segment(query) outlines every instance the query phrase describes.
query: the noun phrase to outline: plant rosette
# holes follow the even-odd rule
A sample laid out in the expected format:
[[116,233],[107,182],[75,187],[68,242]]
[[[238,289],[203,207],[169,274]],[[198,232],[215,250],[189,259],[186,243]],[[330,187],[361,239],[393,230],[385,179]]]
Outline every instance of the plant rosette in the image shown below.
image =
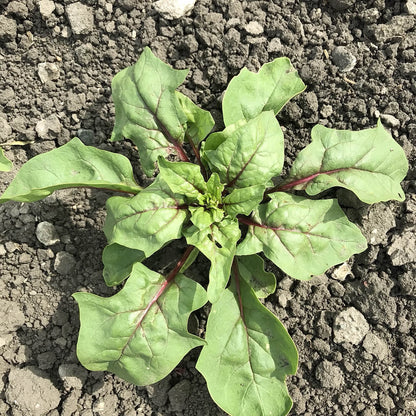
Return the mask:
[[[138,147],[142,168],[150,178],[158,167],[158,174],[150,186],[143,188],[137,184],[129,160],[121,155],[86,146],[77,137],[61,147],[33,158],[24,164],[0,199],[27,202],[36,201],[59,189],[71,187],[91,187],[117,191],[124,195],[108,198],[104,232],[108,241],[103,253],[104,279],[108,286],[124,285],[116,295],[106,298],[87,293],[73,294],[79,305],[81,323],[77,348],[78,359],[87,369],[112,372],[137,385],[152,384],[166,377],[192,348],[202,347],[196,367],[206,380],[211,397],[225,411],[233,416],[286,415],[292,406],[285,381],[287,375],[295,374],[298,362],[296,347],[282,323],[260,301],[275,291],[276,276],[266,271],[261,253],[285,273],[295,279],[306,280],[366,249],[366,241],[357,226],[350,222],[335,199],[315,197],[333,187],[345,187],[367,204],[390,200],[405,200],[400,184],[407,172],[408,165],[404,152],[379,122],[375,128],[359,131],[334,130],[319,125],[312,128],[312,141],[297,157],[287,177],[276,180],[282,170],[284,159],[283,132],[275,116],[289,100],[304,90],[305,86],[287,58],[280,58],[264,65],[257,74],[244,69],[230,82],[222,102],[225,129],[211,133],[214,123],[210,113],[200,109],[187,97],[176,90],[186,77],[187,70],[175,70],[155,57],[146,47],[137,63],[114,76],[112,87],[115,110],[115,123],[111,141],[129,139]],[[177,239],[183,239],[188,246],[174,268],[166,275],[149,269],[141,262]],[[187,330],[189,315],[208,303],[212,303],[203,340]],[[206,289],[185,274],[200,252],[211,263]]]

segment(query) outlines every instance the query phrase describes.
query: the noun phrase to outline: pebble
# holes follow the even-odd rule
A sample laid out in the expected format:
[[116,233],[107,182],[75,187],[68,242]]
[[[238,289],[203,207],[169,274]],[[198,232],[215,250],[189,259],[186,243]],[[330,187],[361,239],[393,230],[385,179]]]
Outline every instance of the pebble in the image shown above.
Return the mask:
[[8,18],[3,15],[0,15],[0,42],[7,42],[14,41],[16,37],[17,31],[17,25],[14,19],[12,19]]
[[74,268],[76,264],[76,260],[75,260],[74,256],[69,253],[62,251],[57,253],[54,264],[54,268],[59,274],[64,275],[71,273]]
[[329,0],[329,4],[336,10],[342,11],[347,9],[355,4],[356,0]]
[[38,75],[42,83],[45,83],[49,81],[55,80],[59,78],[59,69],[57,65],[53,63],[48,62],[38,63]]
[[90,146],[94,144],[95,140],[95,135],[93,130],[87,129],[83,129],[81,128],[77,130],[77,136],[85,145]]
[[334,49],[332,55],[332,59],[334,64],[339,68],[341,72],[348,72],[352,70],[355,66],[357,61],[355,56],[350,52],[349,52],[347,48],[343,46],[339,46]]
[[334,269],[331,274],[331,277],[336,280],[340,281],[344,281],[345,280],[347,276],[352,274],[352,271],[350,266],[348,263],[344,263],[339,266],[335,268]]
[[67,97],[66,106],[67,110],[71,112],[77,112],[81,110],[85,105],[86,103],[86,96],[84,93],[76,94],[72,92],[69,92]]
[[256,36],[261,34],[264,32],[264,28],[263,27],[259,22],[255,21],[250,21],[244,28],[246,31],[248,33]]
[[16,17],[21,19],[25,19],[28,17],[29,13],[27,6],[22,2],[16,1],[11,1],[8,5],[6,10],[8,14]]
[[161,407],[165,405],[168,399],[168,391],[170,387],[170,382],[171,378],[169,374],[167,377],[156,383],[148,386],[146,388],[148,395],[151,400],[156,406]]
[[78,2],[67,5],[66,8],[66,13],[73,33],[77,35],[86,34],[90,33],[94,28],[94,17],[92,8],[83,4]]
[[6,334],[15,332],[19,328],[25,323],[25,317],[23,313],[15,302],[5,300],[1,300],[0,305],[0,315],[2,318],[0,329],[0,334]]
[[166,18],[170,20],[178,19],[182,17],[187,13],[194,7],[196,0],[159,0],[154,3],[155,10],[161,14]]
[[37,357],[38,367],[43,370],[46,370],[52,368],[56,360],[56,356],[54,352],[53,351],[49,351],[47,352],[41,353],[37,355]]
[[350,307],[337,315],[334,321],[333,329],[334,337],[334,342],[339,343],[348,342],[354,345],[358,345],[369,331],[369,325],[366,320],[362,313],[353,307]]
[[55,9],[55,4],[53,1],[49,0],[40,0],[39,3],[39,9],[40,13],[45,20],[49,18],[51,16]]
[[408,0],[405,5],[404,9],[407,14],[412,15],[416,15],[416,2],[413,0]]
[[35,129],[39,137],[43,139],[48,139],[55,138],[61,132],[62,128],[60,121],[56,115],[51,115],[45,119],[39,121],[36,125]]
[[343,374],[340,368],[332,363],[326,360],[324,360],[318,364],[315,371],[315,375],[316,379],[320,382],[321,386],[325,388],[332,388],[337,389],[343,384],[344,380]]
[[363,346],[366,351],[376,357],[379,361],[383,361],[387,358],[389,350],[387,345],[384,340],[383,340],[370,331],[365,337],[363,342]]
[[75,390],[81,390],[87,378],[88,373],[85,369],[76,364],[61,364],[58,369],[59,378],[60,377],[64,383],[65,390],[77,389]]
[[401,234],[395,235],[392,242],[389,247],[387,253],[390,257],[393,265],[398,266],[404,265],[412,262],[416,262],[416,234],[412,231],[406,231]]
[[39,241],[46,246],[51,246],[55,244],[60,242],[60,239],[58,234],[53,224],[50,223],[46,221],[39,223],[36,228],[36,236]]
[[12,129],[8,122],[6,118],[0,117],[0,140],[3,141],[7,140],[12,133]]
[[400,127],[400,121],[394,116],[390,114],[380,114],[381,121],[386,125],[393,128],[396,128]]

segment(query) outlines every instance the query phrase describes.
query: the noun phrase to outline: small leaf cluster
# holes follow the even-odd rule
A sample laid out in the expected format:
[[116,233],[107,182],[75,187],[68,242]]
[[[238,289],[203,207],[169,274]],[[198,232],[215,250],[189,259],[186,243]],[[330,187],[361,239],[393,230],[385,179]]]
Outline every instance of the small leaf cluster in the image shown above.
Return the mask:
[[[264,65],[257,74],[244,69],[229,84],[222,102],[225,129],[213,132],[213,117],[177,90],[187,75],[186,70],[175,70],[155,57],[146,47],[137,63],[114,76],[112,87],[115,110],[115,123],[111,141],[129,139],[137,146],[143,170],[150,177],[159,171],[151,185],[144,189],[136,183],[130,162],[123,156],[83,145],[77,137],[60,148],[34,158],[24,165],[0,200],[37,201],[57,189],[86,186],[122,192],[108,199],[104,232],[108,241],[103,253],[104,279],[108,286],[124,285],[113,297],[104,298],[88,293],[77,293],[73,295],[79,305],[81,325],[77,349],[79,361],[90,370],[108,370],[137,385],[153,384],[168,375],[191,349],[203,346],[196,367],[205,378],[212,398],[220,407],[233,416],[286,415],[292,406],[285,382],[286,376],[296,372],[298,357],[294,343],[277,317],[264,307],[261,300],[275,291],[276,277],[266,270],[260,253],[294,279],[306,280],[366,249],[366,241],[357,226],[350,222],[335,199],[316,199],[316,195],[336,186],[353,191],[364,203],[405,199],[400,183],[407,173],[408,165],[403,151],[379,122],[375,128],[356,132],[316,126],[312,129],[312,142],[297,156],[287,178],[279,178],[284,164],[284,137],[276,116],[289,100],[304,90],[305,86],[287,58],[280,58]],[[188,248],[167,275],[149,269],[142,262],[175,240],[185,240]],[[208,302],[212,305],[203,339],[187,331],[189,315]],[[210,262],[207,289],[185,275],[186,271],[201,252]]]

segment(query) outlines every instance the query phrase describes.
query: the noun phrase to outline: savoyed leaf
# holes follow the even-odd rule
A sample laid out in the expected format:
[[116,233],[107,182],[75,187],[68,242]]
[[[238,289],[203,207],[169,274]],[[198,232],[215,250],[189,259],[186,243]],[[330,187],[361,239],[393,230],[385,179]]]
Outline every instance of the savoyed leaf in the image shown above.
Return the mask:
[[385,129],[379,121],[377,127],[357,132],[331,129],[318,125],[312,129],[312,142],[303,150],[298,155],[292,167],[287,183],[280,188],[282,190],[291,189],[303,189],[310,195],[315,195],[325,190],[335,186],[347,188],[353,192],[364,202],[369,204],[392,199],[404,201],[404,193],[400,185],[408,170],[408,164],[404,151]]
[[213,303],[216,302],[224,289],[229,279],[231,267],[236,248],[236,244],[240,236],[240,232],[237,221],[229,218],[224,218],[220,223],[216,223],[201,230],[194,226],[184,230],[184,234],[188,243],[198,248],[211,262],[211,266],[209,274],[209,283],[207,291],[209,301]]
[[248,255],[263,251],[265,255],[286,273],[294,278],[304,280],[308,279],[313,275],[318,275],[324,272],[330,267],[346,260],[354,254],[364,251],[366,247],[366,241],[358,227],[349,221],[340,207],[336,200],[310,200],[304,197],[278,192],[269,195],[272,201],[261,205],[254,212],[250,219],[239,219],[249,225],[247,235],[237,249],[237,255]]
[[13,164],[4,154],[4,152],[2,148],[0,148],[0,171],[5,171],[5,172],[9,171],[13,168]]
[[249,120],[254,118],[264,111],[272,110],[275,116],[290,99],[303,91],[306,87],[291,64],[288,58],[281,57],[275,60],[262,66],[258,73],[251,72],[245,68],[242,69],[239,75],[233,78],[226,89],[222,104],[224,121],[226,126],[230,125],[242,119]]
[[104,232],[109,243],[115,243],[129,248],[143,251],[146,257],[148,257],[168,242],[181,237],[182,225],[187,217],[187,207],[183,198],[179,195],[173,193],[162,180],[158,177],[153,184],[132,198],[116,197],[109,198],[106,205],[107,209],[107,217],[104,226]]
[[10,200],[25,202],[31,202],[39,200],[49,195],[55,190],[74,187],[85,187],[100,188],[136,194],[142,189],[134,180],[131,164],[128,159],[124,156],[107,151],[84,145],[77,137],[66,144],[49,152],[35,156],[23,165],[14,179],[0,198],[0,203]]
[[112,80],[112,94],[115,105],[115,123],[111,139],[115,141],[125,138],[132,140],[138,147],[143,168],[148,177],[153,174],[155,161],[159,155],[165,157],[171,154],[177,154],[181,157],[182,151],[180,144],[184,141],[185,127],[187,119],[174,90],[185,80],[188,70],[175,70],[154,56],[150,49],[146,47],[136,64],[121,71]]
[[160,157],[159,156],[158,163],[161,177],[173,192],[183,195],[190,202],[197,200],[197,198],[202,196],[207,191],[207,186],[201,173],[198,165],[186,162],[169,162]]
[[168,375],[190,349],[204,344],[203,340],[187,332],[187,324],[190,313],[206,304],[206,293],[200,285],[180,274],[165,288],[167,280],[161,275],[150,270],[140,263],[136,263],[129,278],[122,290],[112,297],[104,298],[88,293],[77,293],[73,295],[79,305],[81,325],[76,353],[83,366],[94,371],[110,371],[126,380],[138,385],[148,385],[156,382]]
[[284,155],[284,147],[283,134],[279,124],[270,110],[262,113],[246,123],[240,123],[236,126],[231,126],[222,132],[208,137],[203,156],[212,171],[218,173],[222,183],[231,188],[242,188],[257,185],[265,185],[273,177],[280,173],[283,165]]
[[270,272],[266,272],[264,269],[264,262],[262,258],[256,254],[246,256],[240,256],[236,258],[240,275],[250,286],[254,291],[258,298],[265,298],[276,291],[276,279],[274,274]]
[[103,276],[107,286],[115,286],[119,284],[128,277],[131,273],[133,266],[137,262],[141,262],[146,258],[142,251],[122,246],[118,244],[110,244],[103,249],[102,260],[104,265]]
[[232,416],[282,416],[287,414],[292,404],[285,383],[286,375],[295,373],[297,366],[297,351],[289,335],[279,320],[258,301],[255,294],[242,278],[238,290],[233,280],[230,288],[225,290],[219,300],[212,305],[206,328],[206,344],[202,350],[196,366],[206,380],[211,397],[220,407]]
[[186,132],[186,138],[192,140],[193,144],[197,145],[209,134],[213,127],[215,123],[209,111],[204,110],[200,108],[195,104],[186,96],[176,90],[176,94],[183,111],[187,117]]
[[265,185],[255,185],[249,187],[232,189],[232,192],[223,199],[224,209],[226,213],[233,217],[237,216],[238,214],[249,215],[258,205],[263,200],[263,196],[265,188]]

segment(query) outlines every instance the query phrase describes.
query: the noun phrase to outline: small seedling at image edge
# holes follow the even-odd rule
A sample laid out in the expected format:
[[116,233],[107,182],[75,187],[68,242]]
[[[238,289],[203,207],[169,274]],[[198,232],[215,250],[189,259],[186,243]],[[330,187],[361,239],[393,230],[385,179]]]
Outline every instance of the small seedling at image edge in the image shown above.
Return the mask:
[[[400,184],[409,169],[403,150],[378,121],[377,127],[359,131],[335,130],[318,125],[313,128],[311,143],[299,153],[286,178],[279,178],[284,162],[284,134],[275,116],[289,100],[304,90],[305,86],[287,58],[279,58],[262,66],[257,74],[244,69],[229,84],[222,102],[225,130],[213,132],[213,117],[177,90],[187,75],[187,70],[175,70],[155,57],[146,47],[137,63],[121,71],[113,79],[112,90],[115,107],[115,123],[111,141],[129,139],[137,146],[143,171],[150,177],[158,173],[151,185],[143,188],[137,184],[129,160],[124,156],[84,145],[77,137],[59,148],[35,157],[24,164],[0,199],[27,202],[40,200],[58,189],[74,187],[99,188],[123,193],[108,199],[104,232],[109,244],[103,250],[104,278],[108,286],[123,285],[119,293],[107,298],[84,292],[73,295],[79,306],[81,323],[77,347],[78,359],[88,370],[109,371],[136,385],[149,385],[166,377],[192,348],[202,347],[196,367],[205,379],[212,398],[223,410],[233,416],[282,416],[288,413],[292,405],[285,381],[286,376],[296,374],[298,355],[294,343],[279,319],[260,302],[276,290],[275,275],[266,271],[262,254],[293,279],[307,280],[365,250],[368,245],[358,227],[349,221],[336,199],[315,197],[334,187],[346,188],[367,204],[391,200],[404,201],[404,194]],[[179,238],[187,243],[183,255],[166,275],[145,266],[143,261]],[[189,315],[208,303],[211,307],[203,339],[187,331]],[[211,262],[206,288],[185,274],[200,253]]]

